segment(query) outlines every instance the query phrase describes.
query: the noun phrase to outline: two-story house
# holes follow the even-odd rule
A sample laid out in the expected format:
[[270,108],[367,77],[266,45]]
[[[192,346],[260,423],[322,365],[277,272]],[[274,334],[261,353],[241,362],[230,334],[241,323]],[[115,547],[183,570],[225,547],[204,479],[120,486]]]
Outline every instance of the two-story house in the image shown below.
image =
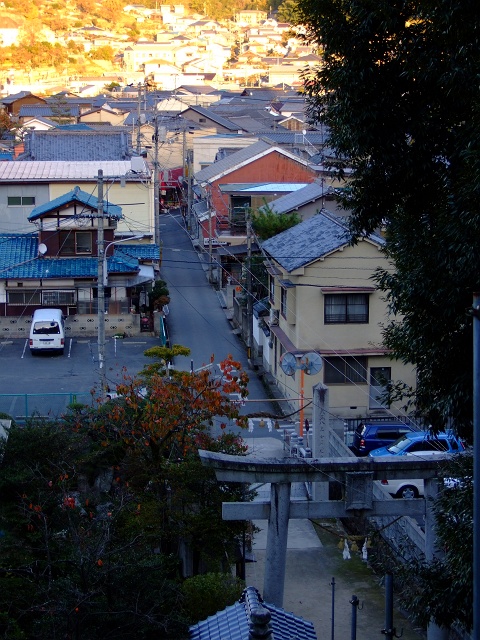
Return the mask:
[[[211,221],[203,225],[203,233],[206,238],[213,230],[216,239],[233,244],[243,243],[245,235],[246,212],[265,203],[265,184],[269,184],[268,201],[293,190],[292,183],[297,183],[302,186],[313,181],[316,176],[315,170],[309,166],[308,161],[279,146],[275,146],[264,140],[260,140],[206,167],[194,175],[209,204]],[[255,184],[259,186],[257,197],[253,191]],[[248,193],[244,190],[248,186]]]
[[[66,160],[54,161],[0,162],[0,222],[3,230],[12,233],[27,233],[32,230],[28,218],[36,206],[46,204],[77,186],[89,193],[94,193],[97,186],[98,170],[102,170],[106,180],[109,200],[122,203],[123,216],[119,221],[117,234],[130,235],[138,232],[154,235],[154,225],[153,186],[151,172],[143,162],[133,170],[131,160],[108,160],[70,161]],[[101,133],[95,132],[99,141],[102,137]]]
[[[99,263],[99,243],[103,245],[105,252],[104,263],[106,311],[116,315],[129,314],[132,307],[133,290],[152,281],[154,277],[153,261],[158,261],[159,249],[154,245],[119,241],[114,235],[119,221],[122,217],[122,208],[105,199],[101,210],[98,198],[76,186],[73,190],[43,205],[35,207],[29,217],[29,222],[37,227],[37,231],[29,234],[2,234],[0,245],[0,310],[3,317],[29,317],[36,308],[43,307],[61,308],[65,315],[92,314],[97,312],[97,302]],[[103,244],[99,236],[99,222],[101,218],[103,229]],[[139,239],[135,236],[129,240]]]
[[[307,407],[313,385],[320,382],[328,386],[330,419],[338,428],[345,420],[366,417],[373,414],[400,416],[403,412],[400,406],[386,406],[380,396],[387,380],[401,380],[410,385],[415,385],[415,373],[412,368],[392,359],[381,343],[381,325],[387,320],[388,310],[382,294],[376,287],[372,276],[378,267],[391,268],[383,252],[384,240],[378,235],[368,235],[354,245],[350,245],[346,227],[340,218],[323,211],[262,243],[262,248],[268,257],[270,316],[266,321],[260,317],[260,325],[267,330],[255,332],[265,368],[273,374],[279,387],[294,407],[299,407],[302,387],[304,384],[306,415],[311,410]],[[304,359],[311,352],[321,357],[324,366],[314,375],[305,374]],[[297,366],[282,368],[285,360]]]

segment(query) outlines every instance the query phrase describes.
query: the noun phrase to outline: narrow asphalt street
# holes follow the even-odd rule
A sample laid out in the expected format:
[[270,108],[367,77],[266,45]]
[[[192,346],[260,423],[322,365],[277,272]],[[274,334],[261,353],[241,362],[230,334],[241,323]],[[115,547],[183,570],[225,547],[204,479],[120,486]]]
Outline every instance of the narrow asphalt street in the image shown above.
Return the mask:
[[[161,217],[160,225],[162,260],[160,276],[167,284],[171,298],[167,320],[170,343],[186,346],[192,350],[189,358],[177,357],[175,363],[175,367],[183,370],[190,370],[192,361],[194,370],[210,363],[212,358],[217,364],[231,354],[234,359],[240,362],[250,378],[248,402],[242,409],[242,414],[251,414],[274,411],[273,403],[264,400],[268,397],[264,386],[255,371],[249,369],[245,345],[233,331],[224,311],[218,294],[208,281],[205,265],[199,257],[183,224],[182,216],[174,210],[171,215],[165,215]],[[252,437],[265,436],[265,429],[255,429],[252,434],[242,432],[244,436]],[[281,434],[272,432],[271,437],[281,438]],[[232,423],[231,429],[238,430]]]

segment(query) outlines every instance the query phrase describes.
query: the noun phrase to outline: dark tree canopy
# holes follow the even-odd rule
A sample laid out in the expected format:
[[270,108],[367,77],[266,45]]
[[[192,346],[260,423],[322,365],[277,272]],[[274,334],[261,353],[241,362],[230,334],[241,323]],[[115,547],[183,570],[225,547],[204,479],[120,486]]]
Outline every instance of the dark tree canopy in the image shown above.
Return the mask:
[[351,212],[352,241],[369,231],[383,227],[387,241],[386,253],[396,268],[394,275],[379,271],[377,279],[397,317],[384,328],[384,341],[397,357],[416,366],[418,377],[417,393],[403,390],[421,416],[437,430],[451,423],[464,435],[471,434],[472,408],[472,322],[467,312],[480,277],[479,154],[479,44],[480,4],[474,0],[367,1],[347,0],[299,0],[302,22],[308,26],[308,38],[322,48],[325,62],[305,78],[310,120],[327,124],[330,147],[335,151],[339,173],[347,166],[354,169],[341,204]]
[[[186,592],[181,588],[186,574],[229,571],[236,560],[237,542],[244,529],[243,523],[222,520],[221,505],[226,500],[251,499],[252,494],[245,485],[218,483],[213,471],[202,466],[198,448],[240,455],[246,450],[239,436],[227,430],[227,421],[238,416],[238,405],[229,400],[229,393],[246,393],[247,379],[239,364],[228,357],[224,362],[221,381],[205,372],[173,372],[164,378],[156,373],[141,381],[127,379],[117,389],[119,397],[96,407],[74,404],[58,423],[36,421],[24,427],[12,426],[7,440],[0,437],[0,637],[24,639],[81,638],[95,639],[150,638],[178,639],[186,637],[191,616],[201,610],[201,597],[194,608],[185,605]],[[225,417],[220,436],[211,435],[209,427],[215,415]],[[233,604],[238,587],[237,581],[225,597]],[[202,619],[212,612],[208,609],[199,614]]]
[[441,473],[449,479],[446,489],[441,492],[433,507],[436,520],[438,547],[445,551],[444,557],[429,563],[415,562],[405,568],[403,577],[407,578],[403,583],[402,602],[406,610],[412,612],[419,623],[426,625],[431,617],[440,626],[448,627],[456,623],[469,630],[473,623],[473,569],[472,565],[473,523],[471,506],[473,499],[473,456],[465,455],[454,459]]

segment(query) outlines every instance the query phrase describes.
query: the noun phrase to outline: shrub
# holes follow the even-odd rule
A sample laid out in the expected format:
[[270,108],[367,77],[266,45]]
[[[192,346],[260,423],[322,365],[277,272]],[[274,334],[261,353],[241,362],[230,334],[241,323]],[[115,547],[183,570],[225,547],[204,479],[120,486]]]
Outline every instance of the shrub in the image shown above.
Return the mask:
[[188,616],[192,624],[205,619],[228,606],[234,604],[240,597],[245,586],[244,581],[229,574],[219,573],[206,573],[208,574],[199,575],[186,579],[183,585],[183,590],[185,597],[185,605]]

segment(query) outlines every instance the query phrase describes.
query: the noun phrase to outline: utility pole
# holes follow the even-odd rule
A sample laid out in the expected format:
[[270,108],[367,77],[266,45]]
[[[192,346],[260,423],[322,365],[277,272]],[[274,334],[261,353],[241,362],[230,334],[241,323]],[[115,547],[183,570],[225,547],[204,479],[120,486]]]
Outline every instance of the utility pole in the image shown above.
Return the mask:
[[138,93],[137,116],[137,130],[136,147],[136,151],[139,156],[141,153],[141,104],[142,90],[142,86],[140,83],[138,86]]
[[253,355],[252,351],[253,333],[253,306],[252,283],[252,246],[252,231],[250,214],[247,209],[246,212],[247,251],[246,278],[247,308],[247,329],[246,336],[247,358],[251,367],[253,364]]
[[153,182],[154,200],[154,240],[156,245],[160,248],[160,222],[159,217],[160,213],[159,190],[160,192],[159,177],[159,161],[158,163],[159,148],[158,115],[156,113],[154,124],[154,178]]
[[211,207],[210,196],[211,195],[207,194],[207,201],[209,220],[209,260],[208,275],[209,275],[208,279],[210,284],[212,283],[213,279],[212,271],[213,267],[213,262],[212,264],[213,256],[212,233],[212,214]]
[[104,214],[103,191],[104,181],[103,170],[99,169],[97,177],[97,199],[98,205],[97,212],[98,216],[97,235],[97,254],[98,258],[97,277],[97,309],[98,331],[98,355],[99,369],[100,397],[102,401],[105,396],[106,386],[105,355],[105,311],[104,258]]
[[474,436],[473,445],[473,487],[474,491],[473,500],[473,637],[478,638],[480,634],[480,293],[476,292],[473,295],[473,306],[472,310],[473,320],[473,429]]
[[192,235],[193,227],[192,209],[193,199],[193,156],[193,150],[187,150],[187,166],[188,170],[187,183],[187,208],[186,217],[188,221],[188,229]]

